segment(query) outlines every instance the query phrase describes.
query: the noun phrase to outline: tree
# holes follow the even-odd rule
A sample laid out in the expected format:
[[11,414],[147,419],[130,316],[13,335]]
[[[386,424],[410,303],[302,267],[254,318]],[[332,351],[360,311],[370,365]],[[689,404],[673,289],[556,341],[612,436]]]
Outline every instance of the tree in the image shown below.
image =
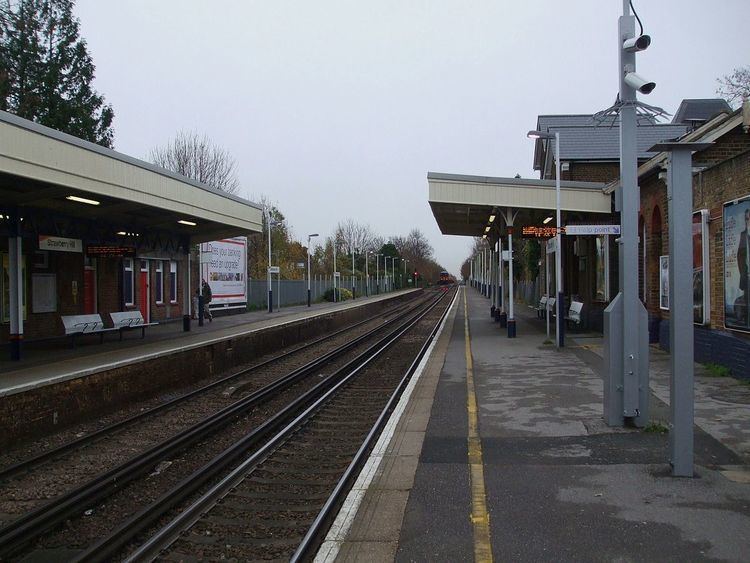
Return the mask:
[[732,106],[738,106],[746,99],[750,98],[750,66],[735,68],[732,73],[716,80],[719,86],[715,92],[725,98]]
[[177,135],[164,146],[152,149],[148,158],[155,164],[215,188],[234,195],[239,189],[240,185],[236,171],[236,162],[228,151],[216,145],[205,136],[201,136],[195,132],[179,131]]
[[79,35],[79,20],[72,15],[74,0],[0,0],[0,96],[0,108],[22,117],[101,145],[111,148],[114,134],[112,127],[114,111],[92,87],[95,69],[85,41]]

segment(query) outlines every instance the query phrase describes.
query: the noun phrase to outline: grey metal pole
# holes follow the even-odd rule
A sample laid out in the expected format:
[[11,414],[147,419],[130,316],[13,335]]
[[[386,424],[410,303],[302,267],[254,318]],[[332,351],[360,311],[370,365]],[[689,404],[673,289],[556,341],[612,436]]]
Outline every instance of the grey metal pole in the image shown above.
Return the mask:
[[[509,294],[508,331],[508,338],[516,338],[516,322],[514,316],[514,295],[513,266],[513,252],[512,235],[513,227],[512,220],[508,226],[508,239],[509,261],[508,273],[509,277]],[[510,211],[507,212],[510,216]]]
[[24,329],[23,322],[22,298],[23,294],[22,259],[22,240],[19,214],[15,209],[10,218],[10,235],[8,239],[9,253],[9,274],[10,328],[9,335],[11,360],[20,361]]
[[380,292],[380,288],[379,269],[379,257],[383,254],[377,253],[376,256],[376,292],[379,296]]
[[503,249],[502,240],[502,236],[500,233],[499,237],[500,265],[500,273],[499,271],[501,282],[501,313],[504,314],[506,313],[505,284],[504,274]]
[[334,240],[333,249],[333,267],[334,271],[333,274],[333,284],[334,302],[338,302],[337,295],[337,287],[336,264],[336,244]]
[[267,274],[268,278],[268,312],[271,313],[273,312],[272,279],[271,269],[271,230],[272,226],[271,215],[270,209],[268,209],[267,221],[268,235],[268,270]]
[[353,301],[356,297],[355,276],[355,249],[352,245],[352,297]]
[[557,313],[556,324],[556,343],[558,348],[564,347],[564,301],[562,277],[562,236],[561,232],[562,228],[561,217],[561,187],[560,138],[559,132],[555,132],[556,186],[556,246],[555,259],[556,281],[556,309]]
[[371,253],[371,251],[367,251],[365,255],[365,294],[368,298],[370,294],[369,283],[369,256]]
[[670,354],[671,380],[670,405],[672,428],[669,434],[672,475],[693,477],[693,440],[694,400],[693,394],[694,374],[693,311],[692,264],[692,178],[690,149],[684,150],[672,150],[668,171],[669,258]]
[[308,237],[307,258],[307,306],[310,307],[311,305],[311,278],[310,255],[310,237]]
[[[545,241],[545,293],[547,297],[547,300],[549,300],[550,287],[550,281],[549,276],[550,272],[549,267],[549,253],[547,253],[547,241]],[[550,338],[550,310],[548,305],[545,301],[546,332],[548,342]]]

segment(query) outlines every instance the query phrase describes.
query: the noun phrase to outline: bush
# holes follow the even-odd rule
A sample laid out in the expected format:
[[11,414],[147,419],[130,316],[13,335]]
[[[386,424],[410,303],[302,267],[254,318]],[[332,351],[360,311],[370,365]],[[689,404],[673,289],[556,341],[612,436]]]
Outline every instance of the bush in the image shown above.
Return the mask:
[[[342,301],[348,300],[352,298],[352,294],[350,290],[345,288],[339,288],[338,291],[339,300]],[[328,288],[323,295],[323,300],[329,302],[334,302],[334,297],[333,288]]]

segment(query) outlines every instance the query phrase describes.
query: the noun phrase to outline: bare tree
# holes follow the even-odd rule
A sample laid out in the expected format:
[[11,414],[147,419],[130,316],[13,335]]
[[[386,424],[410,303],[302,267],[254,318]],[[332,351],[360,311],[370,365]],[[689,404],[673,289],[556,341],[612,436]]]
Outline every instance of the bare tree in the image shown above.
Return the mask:
[[735,68],[732,73],[716,80],[719,86],[715,92],[723,97],[734,107],[738,106],[746,99],[750,98],[750,66],[741,67]]
[[155,148],[150,151],[149,158],[154,164],[173,171],[182,175],[231,194],[236,194],[240,186],[237,174],[235,161],[228,151],[216,145],[204,135],[202,136],[195,132],[179,131],[175,137],[164,146]]
[[342,251],[351,254],[352,249],[359,253],[365,253],[369,250],[373,250],[377,248],[376,244],[382,239],[376,235],[368,224],[361,224],[351,219],[347,219],[337,225],[334,236],[340,246]]

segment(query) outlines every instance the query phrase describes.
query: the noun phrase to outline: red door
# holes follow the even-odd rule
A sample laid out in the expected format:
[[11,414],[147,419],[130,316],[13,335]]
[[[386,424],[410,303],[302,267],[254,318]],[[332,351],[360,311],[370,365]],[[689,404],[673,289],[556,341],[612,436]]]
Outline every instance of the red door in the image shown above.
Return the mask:
[[149,323],[150,286],[149,288],[149,275],[148,260],[141,260],[139,288],[140,298],[139,307],[145,323]]
[[83,286],[84,300],[84,314],[92,314],[96,313],[96,270],[87,267],[84,271]]

